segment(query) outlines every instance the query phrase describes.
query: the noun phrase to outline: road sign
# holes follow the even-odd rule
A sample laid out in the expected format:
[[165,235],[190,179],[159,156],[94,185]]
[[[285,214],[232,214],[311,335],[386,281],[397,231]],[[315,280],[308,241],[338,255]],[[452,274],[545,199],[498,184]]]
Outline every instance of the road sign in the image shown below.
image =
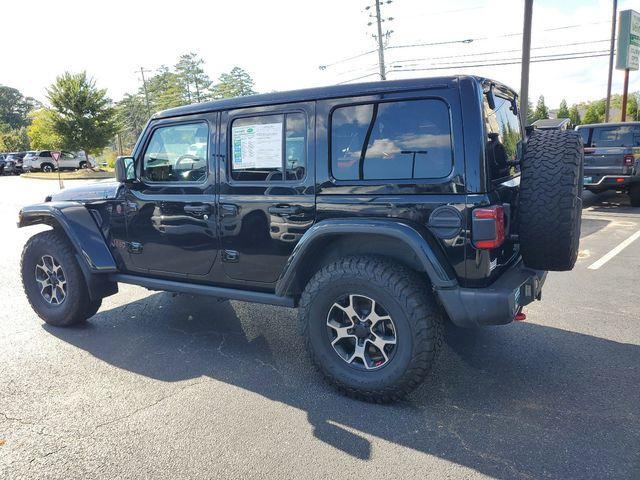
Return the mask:
[[633,10],[620,11],[619,19],[619,23],[617,49],[617,57],[616,68],[622,70],[638,70],[640,66],[640,14]]
[[51,151],[51,156],[56,163],[57,163],[61,155],[61,152],[59,151]]

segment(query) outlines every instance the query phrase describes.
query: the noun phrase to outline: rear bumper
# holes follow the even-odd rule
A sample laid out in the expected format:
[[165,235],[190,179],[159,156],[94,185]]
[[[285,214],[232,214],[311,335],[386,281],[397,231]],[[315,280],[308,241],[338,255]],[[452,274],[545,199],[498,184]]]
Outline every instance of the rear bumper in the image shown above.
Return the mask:
[[466,288],[460,287],[436,290],[440,300],[452,322],[456,325],[462,327],[470,327],[486,325],[500,325],[510,323],[521,308],[537,299],[541,299],[541,290],[548,272],[526,268],[520,260],[503,273],[492,285],[482,288]]
[[[589,189],[612,189],[638,182],[640,182],[640,176],[632,175],[605,175],[589,174],[585,172],[585,179],[584,188]],[[592,181],[587,182],[588,178]]]

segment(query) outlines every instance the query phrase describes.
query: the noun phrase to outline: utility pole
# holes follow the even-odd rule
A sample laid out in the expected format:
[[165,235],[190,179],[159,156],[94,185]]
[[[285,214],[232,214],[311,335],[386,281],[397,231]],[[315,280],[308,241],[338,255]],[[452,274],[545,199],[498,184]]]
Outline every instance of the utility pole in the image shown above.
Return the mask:
[[[376,21],[377,33],[372,35],[376,40],[378,47],[379,74],[381,80],[386,80],[386,69],[384,56],[385,40],[394,32],[387,30],[383,35],[382,28],[382,23],[386,21],[392,21],[394,17],[383,18],[381,14],[381,3],[391,4],[393,0],[375,0],[375,5],[373,5],[375,9],[375,15],[369,14],[370,18],[375,18]],[[366,11],[373,7],[370,5],[364,8]],[[367,25],[370,26],[374,23],[370,21]]]
[[532,14],[533,0],[525,0],[523,35],[522,52],[521,75],[520,102],[521,123],[525,128],[528,114],[528,97],[529,75],[530,57],[531,35]]
[[610,106],[612,83],[612,78],[614,58],[615,36],[616,32],[617,10],[617,0],[613,0],[613,5],[611,25],[611,30],[610,53],[609,64],[608,77],[607,90],[605,112],[605,122],[609,122],[610,116]]
[[376,15],[377,27],[377,34],[378,50],[379,64],[380,76],[381,80],[386,80],[386,72],[384,56],[384,46],[382,34],[382,22],[380,10],[380,0],[375,0]]
[[140,69],[141,75],[142,76],[143,88],[145,96],[147,111],[149,116],[151,116],[151,111],[148,93],[145,76],[144,75],[145,71],[143,67],[141,65]]

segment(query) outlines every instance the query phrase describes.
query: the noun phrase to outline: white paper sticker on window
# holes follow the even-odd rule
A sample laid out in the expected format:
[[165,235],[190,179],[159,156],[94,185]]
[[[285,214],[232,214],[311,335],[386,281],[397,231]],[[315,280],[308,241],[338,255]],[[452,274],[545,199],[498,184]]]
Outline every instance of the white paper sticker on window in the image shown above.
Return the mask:
[[266,168],[278,168],[282,166],[282,142],[283,122],[278,123],[262,124],[257,124],[241,126],[234,126],[232,130],[233,148],[232,155],[233,169],[239,169]]

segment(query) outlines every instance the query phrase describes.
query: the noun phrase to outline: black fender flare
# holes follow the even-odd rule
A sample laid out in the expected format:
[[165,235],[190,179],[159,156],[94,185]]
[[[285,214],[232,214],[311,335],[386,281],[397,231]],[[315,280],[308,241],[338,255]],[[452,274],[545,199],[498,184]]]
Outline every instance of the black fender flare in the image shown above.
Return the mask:
[[420,267],[425,271],[431,283],[435,289],[446,288],[455,288],[458,284],[454,273],[444,260],[436,245],[432,244],[433,240],[426,231],[421,233],[410,224],[400,220],[388,219],[351,218],[347,219],[336,219],[320,221],[312,226],[302,237],[296,245],[285,266],[276,284],[275,295],[286,296],[291,296],[295,283],[297,270],[304,263],[306,255],[312,255],[317,242],[331,236],[339,236],[351,234],[370,234],[383,235],[403,243],[411,249],[420,263]]
[[90,297],[94,300],[105,297],[117,292],[117,284],[109,280],[107,275],[98,275],[101,274],[114,273],[118,271],[117,265],[96,222],[89,211],[82,203],[67,201],[63,202],[50,202],[26,206],[19,212],[18,228],[32,225],[43,224],[62,229],[75,249],[77,259],[89,288]]

